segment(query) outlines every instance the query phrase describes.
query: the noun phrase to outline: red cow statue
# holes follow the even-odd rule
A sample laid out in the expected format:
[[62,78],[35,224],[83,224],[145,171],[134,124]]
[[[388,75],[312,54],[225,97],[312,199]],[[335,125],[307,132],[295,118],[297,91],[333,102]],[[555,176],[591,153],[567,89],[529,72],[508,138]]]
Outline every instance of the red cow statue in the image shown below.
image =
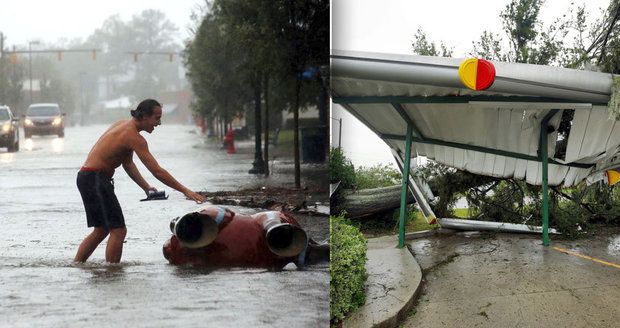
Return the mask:
[[329,246],[318,244],[308,238],[306,233],[295,219],[289,215],[276,211],[263,212],[252,215],[246,215],[236,214],[230,210],[217,206],[207,206],[198,212],[189,213],[184,216],[173,219],[170,225],[173,235],[163,246],[164,257],[172,264],[179,265],[187,264],[212,267],[263,267],[277,270],[283,268],[286,264],[293,262],[300,268],[307,264],[306,258],[312,251],[311,262],[315,263],[321,260],[327,260],[329,256]]

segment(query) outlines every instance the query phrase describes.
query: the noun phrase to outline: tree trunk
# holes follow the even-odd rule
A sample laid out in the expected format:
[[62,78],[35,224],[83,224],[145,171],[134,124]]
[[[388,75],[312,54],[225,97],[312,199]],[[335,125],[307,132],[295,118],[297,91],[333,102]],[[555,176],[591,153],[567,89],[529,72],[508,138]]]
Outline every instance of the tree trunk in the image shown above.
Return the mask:
[[265,176],[269,176],[270,173],[269,170],[269,121],[270,117],[269,112],[269,79],[268,74],[265,74],[264,81],[264,90],[265,112],[265,122],[264,127],[265,131],[264,150],[264,161],[265,165],[264,172]]
[[300,154],[299,131],[299,103],[301,83],[299,75],[296,80],[295,102],[294,107],[294,141],[294,166],[295,184],[296,188],[301,188],[300,175]]
[[262,151],[262,144],[261,140],[262,128],[261,113],[262,91],[259,81],[254,87],[254,94],[255,116],[255,157],[252,168],[249,171],[250,174],[263,174],[264,172],[265,164],[263,160]]
[[[400,203],[401,185],[394,186],[361,190],[360,191],[345,193],[338,204],[332,204],[331,215],[337,215],[343,211],[347,211],[347,218],[358,218],[382,212],[400,207]],[[408,191],[407,196],[407,204],[415,202],[413,196]]]

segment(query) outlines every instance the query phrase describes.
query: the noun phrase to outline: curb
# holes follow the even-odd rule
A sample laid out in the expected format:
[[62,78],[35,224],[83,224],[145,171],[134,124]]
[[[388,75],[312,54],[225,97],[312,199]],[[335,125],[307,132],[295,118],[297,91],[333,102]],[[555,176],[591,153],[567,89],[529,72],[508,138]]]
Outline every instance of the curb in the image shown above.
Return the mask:
[[378,327],[382,328],[397,327],[400,321],[407,317],[419,295],[421,289],[422,275],[421,268],[408,248],[397,249],[398,236],[387,236],[368,239],[368,248],[366,268],[368,273],[368,279],[366,283],[366,303],[344,320],[342,327]]

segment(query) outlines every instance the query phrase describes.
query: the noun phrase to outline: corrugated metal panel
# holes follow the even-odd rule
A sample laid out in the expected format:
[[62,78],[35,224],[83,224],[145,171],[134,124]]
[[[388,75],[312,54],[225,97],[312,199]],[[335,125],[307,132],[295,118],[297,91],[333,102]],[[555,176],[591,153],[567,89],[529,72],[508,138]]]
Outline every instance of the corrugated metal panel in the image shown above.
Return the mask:
[[405,135],[407,127],[406,123],[392,106],[391,104],[355,104],[350,106],[355,109],[358,114],[368,121],[373,123],[373,127],[381,133],[392,134]]
[[[582,145],[579,154],[578,158],[584,158],[592,156],[598,156],[606,151],[606,144],[614,126],[615,120],[609,118],[609,114],[605,108],[600,106],[594,106],[590,112],[590,115],[586,129],[586,133],[583,137]],[[569,140],[572,136],[572,130],[569,136]]]
[[[334,97],[470,96],[474,95],[548,97],[562,98],[562,102],[518,102],[512,97],[510,102],[499,101],[495,102],[473,101],[465,103],[405,103],[401,105],[423,138],[507,151],[530,156],[538,156],[541,120],[553,109],[559,110],[548,123],[555,128],[548,136],[548,153],[551,158],[554,154],[560,120],[564,109],[575,109],[574,118],[568,138],[564,162],[598,164],[597,169],[620,161],[615,159],[620,145],[620,123],[607,119],[606,106],[592,106],[582,101],[597,103],[608,102],[611,91],[611,75],[607,74],[535,65],[492,62],[496,66],[497,77],[491,88],[485,91],[475,91],[464,88],[459,80],[457,71],[462,59],[399,55],[335,52],[332,58],[332,91]],[[413,145],[414,154],[426,156],[444,164],[475,173],[501,177],[512,177],[540,185],[542,177],[541,164],[537,161],[520,159],[442,145],[417,143]],[[349,104],[345,106],[377,133],[404,136],[406,132],[406,123],[391,104]],[[592,172],[592,168],[576,168],[549,164],[549,181],[551,185],[564,184],[569,186],[579,182]],[[388,144],[404,153],[404,141],[391,139]]]

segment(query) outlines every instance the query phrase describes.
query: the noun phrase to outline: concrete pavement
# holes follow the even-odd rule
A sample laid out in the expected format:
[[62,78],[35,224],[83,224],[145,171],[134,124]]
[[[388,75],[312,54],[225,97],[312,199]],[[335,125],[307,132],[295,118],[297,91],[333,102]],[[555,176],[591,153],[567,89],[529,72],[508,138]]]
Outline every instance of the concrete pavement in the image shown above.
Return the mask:
[[541,246],[540,235],[472,232],[463,232],[408,235],[410,250],[396,248],[397,236],[368,239],[367,269],[369,273],[366,304],[344,321],[343,327],[551,327],[619,327],[620,313],[620,227],[608,227],[604,230],[579,240],[564,240],[560,237],[553,239],[550,247]]
[[366,268],[368,273],[366,293],[366,303],[343,322],[343,327],[359,328],[364,327],[395,327],[399,321],[408,316],[408,311],[412,306],[420,287],[422,276],[420,267],[406,247],[401,249],[397,248],[398,240],[397,236],[388,236],[368,239],[368,247]]

